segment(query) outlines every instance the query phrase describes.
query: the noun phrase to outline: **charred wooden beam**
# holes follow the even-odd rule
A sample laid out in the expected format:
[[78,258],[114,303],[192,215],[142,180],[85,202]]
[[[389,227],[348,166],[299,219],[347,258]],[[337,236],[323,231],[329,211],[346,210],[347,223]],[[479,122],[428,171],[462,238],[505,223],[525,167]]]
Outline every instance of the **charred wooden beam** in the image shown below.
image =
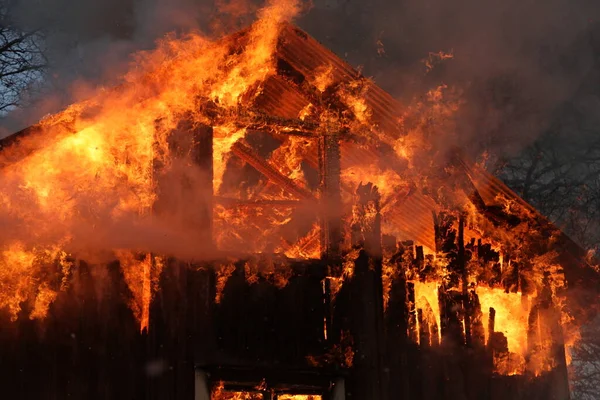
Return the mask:
[[214,198],[215,202],[226,207],[271,207],[275,206],[286,207],[296,207],[305,203],[297,200],[257,200],[253,201],[247,200],[242,200],[226,197],[218,196]]
[[496,312],[494,308],[490,306],[489,311],[488,330],[488,344],[489,344],[491,336],[494,333],[495,329],[495,316]]
[[413,343],[417,343],[418,334],[417,323],[417,318],[415,296],[415,290],[413,282],[407,282],[407,296],[406,301],[408,309],[407,310],[408,315],[407,318],[407,333],[408,337]]
[[[319,161],[321,216],[321,235],[322,253],[325,260],[329,261],[331,265],[338,264],[341,257],[340,250],[342,239],[342,219],[341,208],[342,210],[340,187],[341,175],[339,135],[327,133],[319,137]],[[341,272],[340,267],[334,273],[337,277]]]
[[467,262],[464,240],[464,229],[465,219],[464,214],[460,213],[458,220],[457,253],[456,268],[460,275],[461,281],[463,304],[463,316],[465,340],[467,347],[472,345],[470,318],[471,316],[471,306],[468,291],[468,274],[466,266]]
[[439,290],[440,298],[441,330],[443,340],[454,345],[461,345],[465,343],[463,331],[464,311],[464,294],[461,288],[464,275],[464,242],[461,249],[460,240],[461,233],[460,222],[453,213],[442,213],[438,214],[434,214],[436,242],[436,251],[442,255],[448,262],[447,268],[448,274]]
[[468,301],[466,307],[466,313],[467,323],[470,327],[470,331],[471,345],[475,348],[481,349],[485,347],[485,332],[482,320],[482,312],[479,298],[474,288],[468,290]]
[[283,175],[257,154],[249,147],[237,141],[231,148],[232,152],[264,175],[274,183],[279,185],[292,194],[303,200],[315,200],[315,199],[311,192],[299,186],[289,178]]
[[449,290],[444,286],[442,285],[439,290],[441,322],[441,327],[442,341],[451,347],[454,346],[459,346],[464,344],[463,322],[464,313],[462,297],[462,293],[453,290]]
[[317,132],[320,124],[316,121],[307,121],[295,118],[287,118],[270,115],[260,111],[251,109],[237,109],[233,112],[222,108],[218,106],[213,102],[207,101],[201,107],[200,112],[207,116],[210,120],[212,125],[216,126],[221,125],[227,125],[233,122],[239,129],[244,128],[279,134],[286,134],[317,138],[321,135]]
[[432,347],[437,347],[439,344],[439,328],[437,323],[438,322],[434,320],[432,321],[431,322],[431,337]]
[[405,276],[405,269],[404,260],[411,260],[407,250],[402,244],[398,244],[398,248],[396,254],[392,256],[390,262],[398,271],[391,284],[388,307],[385,313],[386,327],[386,332],[388,335],[388,343],[392,343],[400,341],[406,341],[408,330],[407,284]]
[[353,219],[351,229],[351,239],[352,245],[364,248],[369,254],[375,257],[381,257],[382,248],[381,239],[380,195],[377,187],[370,183],[366,184],[359,184],[356,192],[358,197],[358,201],[353,212]]

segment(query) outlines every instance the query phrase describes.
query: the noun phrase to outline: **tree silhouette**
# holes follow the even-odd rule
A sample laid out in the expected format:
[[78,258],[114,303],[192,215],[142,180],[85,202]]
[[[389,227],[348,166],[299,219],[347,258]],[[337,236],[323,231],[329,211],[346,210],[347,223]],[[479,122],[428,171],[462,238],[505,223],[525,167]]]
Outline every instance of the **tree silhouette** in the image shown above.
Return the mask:
[[40,30],[24,31],[11,22],[10,4],[0,5],[0,116],[20,105],[26,103],[33,93],[41,87],[43,74],[47,65],[47,61],[44,55],[44,38]]

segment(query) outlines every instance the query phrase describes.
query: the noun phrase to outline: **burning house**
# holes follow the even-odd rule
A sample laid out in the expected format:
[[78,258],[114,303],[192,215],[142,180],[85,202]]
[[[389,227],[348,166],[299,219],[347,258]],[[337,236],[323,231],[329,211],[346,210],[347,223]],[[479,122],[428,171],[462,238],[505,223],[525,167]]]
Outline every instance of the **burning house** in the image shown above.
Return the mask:
[[581,249],[497,179],[455,149],[442,151],[427,142],[457,106],[436,89],[418,103],[404,106],[297,27],[284,22],[290,11],[282,4],[265,9],[254,26],[214,42],[196,35],[164,40],[155,51],[144,54],[122,84],[0,141],[0,218],[4,224],[0,262],[0,300],[3,322],[0,332],[3,391],[11,398],[164,399],[569,399],[566,347],[577,338],[577,327],[592,318],[598,276]]

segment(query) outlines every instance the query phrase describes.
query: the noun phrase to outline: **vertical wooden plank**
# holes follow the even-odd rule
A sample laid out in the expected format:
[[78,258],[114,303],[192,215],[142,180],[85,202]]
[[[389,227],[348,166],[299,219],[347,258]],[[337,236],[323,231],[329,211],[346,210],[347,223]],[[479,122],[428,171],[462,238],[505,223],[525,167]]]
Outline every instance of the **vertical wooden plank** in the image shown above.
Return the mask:
[[381,261],[381,224],[379,212],[379,194],[377,188],[371,184],[359,185],[357,192],[358,200],[353,213],[354,217],[352,227],[352,246],[361,249],[355,263],[355,272],[352,282],[351,323],[355,346],[353,389],[353,398],[358,400],[387,399],[388,394],[387,375],[384,370],[384,359],[385,351],[384,346],[382,268]]
[[396,254],[391,257],[391,262],[398,271],[391,285],[388,307],[385,313],[385,326],[387,358],[386,362],[390,372],[390,376],[388,393],[390,399],[407,399],[415,398],[411,395],[410,370],[414,368],[415,360],[409,359],[408,354],[408,347],[415,344],[410,344],[408,335],[409,323],[409,311],[407,305],[406,263],[412,262],[412,249],[399,243]]

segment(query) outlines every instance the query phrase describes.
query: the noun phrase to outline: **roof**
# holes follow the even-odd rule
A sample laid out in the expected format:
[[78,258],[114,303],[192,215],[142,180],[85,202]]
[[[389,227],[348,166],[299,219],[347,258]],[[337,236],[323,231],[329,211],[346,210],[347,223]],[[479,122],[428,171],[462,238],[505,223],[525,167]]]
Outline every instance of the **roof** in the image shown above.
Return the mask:
[[[361,95],[370,111],[369,122],[371,131],[382,138],[393,140],[405,136],[406,128],[403,123],[405,107],[372,81],[368,79],[298,27],[285,23],[281,31],[277,46],[277,74],[271,76],[256,89],[253,106],[256,110],[272,116],[290,119],[296,119],[301,111],[310,104],[324,111],[336,105],[334,96],[329,96],[327,91],[318,93],[311,79],[320,71],[327,70],[332,78],[331,87],[352,84],[359,87]],[[570,291],[572,304],[585,305],[589,303],[591,294],[596,295],[600,276],[586,261],[586,252],[499,180],[461,156],[458,171],[470,181],[483,207],[493,208],[500,197],[514,201],[528,211],[532,222],[550,234],[559,238],[552,245],[560,253],[565,266],[565,275],[571,287],[590,289],[589,291]],[[406,195],[389,223],[398,227],[401,235],[433,249],[435,244],[432,210],[436,209],[436,201],[418,191],[412,191]],[[37,125],[19,132],[0,141],[0,168],[15,161],[23,156],[23,152],[11,152],[12,148],[25,142],[31,133],[44,133],[44,126]],[[360,161],[371,160],[375,163],[380,156],[379,150],[372,145],[356,146],[345,140],[341,144],[342,170]],[[233,47],[243,46],[245,31],[241,31],[228,38]],[[307,154],[306,160],[309,164],[317,165],[317,154]],[[61,123],[68,131],[69,121],[64,119]],[[29,152],[35,151],[33,146]]]

